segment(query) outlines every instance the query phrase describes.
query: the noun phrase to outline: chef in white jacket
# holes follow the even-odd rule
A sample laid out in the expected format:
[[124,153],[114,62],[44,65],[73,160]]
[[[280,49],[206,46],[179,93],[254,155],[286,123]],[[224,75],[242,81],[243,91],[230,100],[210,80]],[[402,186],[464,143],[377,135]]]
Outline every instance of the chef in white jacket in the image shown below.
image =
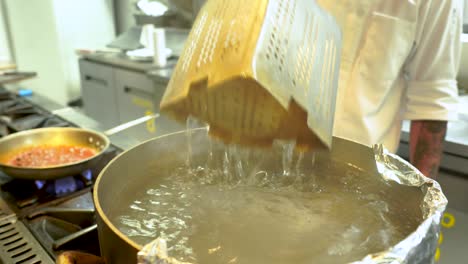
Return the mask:
[[334,128],[334,135],[369,145],[382,142],[391,152],[397,150],[403,120],[411,120],[410,145],[411,162],[427,176],[433,177],[437,175],[448,120],[454,120],[457,115],[457,90],[456,76],[460,62],[463,0],[316,0],[320,5],[335,17],[343,32],[343,44],[339,86]]

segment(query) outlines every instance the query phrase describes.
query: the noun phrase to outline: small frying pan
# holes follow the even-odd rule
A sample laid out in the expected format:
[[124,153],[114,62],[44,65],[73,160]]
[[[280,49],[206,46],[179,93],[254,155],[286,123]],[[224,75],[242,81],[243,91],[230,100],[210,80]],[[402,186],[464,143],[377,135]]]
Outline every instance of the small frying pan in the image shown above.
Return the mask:
[[[110,139],[107,137],[126,129],[142,123],[159,116],[158,114],[153,114],[125,123],[101,133],[96,131],[86,129],[69,127],[56,127],[33,129],[12,134],[0,139],[0,169],[9,176],[16,178],[34,180],[50,180],[78,174],[98,163],[103,154],[110,145]],[[59,145],[88,147],[94,149],[96,152],[95,156],[72,163],[47,167],[19,167],[8,164],[8,161],[21,152],[32,147],[51,146],[61,146]]]

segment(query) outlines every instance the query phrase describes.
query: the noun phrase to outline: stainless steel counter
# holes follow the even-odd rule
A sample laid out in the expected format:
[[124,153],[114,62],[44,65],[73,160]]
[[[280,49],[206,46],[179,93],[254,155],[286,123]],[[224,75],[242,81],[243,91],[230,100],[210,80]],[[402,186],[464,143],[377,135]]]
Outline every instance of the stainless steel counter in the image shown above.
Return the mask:
[[97,53],[83,56],[83,58],[90,61],[130,70],[143,73],[146,73],[149,78],[157,82],[167,84],[169,81],[172,74],[177,61],[175,59],[168,61],[168,65],[164,68],[160,68],[156,66],[151,62],[147,62],[135,61],[131,60],[123,54],[113,54]]
[[170,67],[171,68],[159,69],[155,69],[147,71],[146,73],[148,76],[150,78],[155,81],[163,83],[168,83],[170,79],[174,69],[172,66],[172,68]]
[[172,50],[172,58],[169,59],[167,66],[162,69],[153,64],[151,60],[145,62],[132,60],[123,53],[99,53],[84,55],[83,58],[92,61],[104,64],[108,64],[116,67],[146,73],[154,80],[167,83],[168,82],[178,58],[182,52],[185,41],[190,31],[186,29],[166,28],[166,46]]
[[[132,60],[125,55],[121,53],[93,53],[95,54],[84,55],[83,58],[87,60],[108,65],[130,70],[144,73],[148,72],[152,70],[157,70],[161,68],[153,64],[152,61],[138,61]],[[164,68],[173,68],[176,63],[176,59],[171,59],[173,60],[169,60],[167,66]]]

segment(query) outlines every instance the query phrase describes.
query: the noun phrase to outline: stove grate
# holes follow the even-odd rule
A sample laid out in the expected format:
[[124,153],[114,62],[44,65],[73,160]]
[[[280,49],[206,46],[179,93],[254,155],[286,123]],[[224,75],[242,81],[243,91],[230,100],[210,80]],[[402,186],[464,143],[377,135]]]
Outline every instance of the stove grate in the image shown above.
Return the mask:
[[0,221],[5,218],[11,217],[14,213],[8,206],[6,202],[1,198],[0,199]]
[[55,263],[52,259],[37,241],[27,228],[15,217],[11,217],[0,220],[0,263],[25,264],[44,264]]

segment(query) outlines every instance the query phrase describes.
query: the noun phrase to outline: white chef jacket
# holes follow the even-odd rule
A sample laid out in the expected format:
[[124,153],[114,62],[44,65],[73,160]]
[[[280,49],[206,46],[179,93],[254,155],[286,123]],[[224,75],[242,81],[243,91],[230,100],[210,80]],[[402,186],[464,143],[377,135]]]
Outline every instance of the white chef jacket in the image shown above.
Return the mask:
[[343,44],[334,128],[334,135],[368,145],[381,143],[391,151],[396,152],[399,142],[402,120],[453,120],[457,117],[458,92],[456,80],[461,51],[461,41],[463,0],[316,0],[322,7],[334,15],[343,32]]

